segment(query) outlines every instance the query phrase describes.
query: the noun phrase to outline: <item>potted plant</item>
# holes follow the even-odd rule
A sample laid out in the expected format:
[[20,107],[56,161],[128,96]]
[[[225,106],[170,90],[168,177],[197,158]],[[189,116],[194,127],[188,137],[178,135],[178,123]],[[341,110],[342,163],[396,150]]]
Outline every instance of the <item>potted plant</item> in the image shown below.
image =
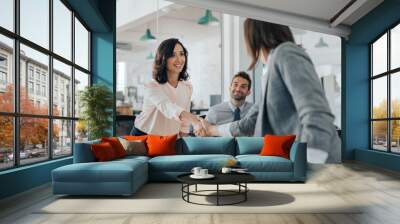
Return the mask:
[[100,84],[96,84],[87,87],[79,93],[79,104],[81,111],[81,119],[87,128],[88,134],[88,139],[91,140],[100,138],[105,137],[110,135],[107,130],[111,127],[112,123],[112,111],[113,101],[112,92],[105,85]]

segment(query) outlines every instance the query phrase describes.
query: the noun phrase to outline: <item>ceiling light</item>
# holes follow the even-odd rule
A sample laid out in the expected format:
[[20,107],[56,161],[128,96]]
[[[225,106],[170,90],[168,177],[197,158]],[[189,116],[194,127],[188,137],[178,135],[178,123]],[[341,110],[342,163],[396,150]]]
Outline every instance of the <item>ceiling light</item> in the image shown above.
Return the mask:
[[212,14],[211,10],[207,9],[205,12],[205,15],[199,18],[197,23],[201,25],[211,25],[215,26],[219,24],[219,22],[218,18],[214,17]]
[[152,52],[150,52],[146,58],[148,60],[153,60],[155,58]]
[[140,40],[142,41],[151,42],[155,41],[156,39],[157,38],[153,35],[151,33],[150,29],[147,28],[145,34],[141,36]]
[[324,41],[323,37],[320,37],[319,42],[314,46],[317,48],[321,48],[328,47],[328,44]]

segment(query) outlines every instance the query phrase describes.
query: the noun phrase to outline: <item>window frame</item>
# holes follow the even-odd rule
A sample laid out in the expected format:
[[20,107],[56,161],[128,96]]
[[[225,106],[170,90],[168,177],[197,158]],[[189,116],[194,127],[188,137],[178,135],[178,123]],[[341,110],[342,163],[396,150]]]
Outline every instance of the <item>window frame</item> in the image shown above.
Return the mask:
[[[391,53],[391,33],[392,29],[400,25],[400,20],[393,24],[382,33],[380,34],[368,44],[369,50],[369,150],[384,152],[394,154],[400,154],[400,152],[392,152],[392,144],[391,127],[392,121],[400,120],[400,117],[392,117],[391,105],[392,103],[391,96],[391,92],[392,88],[391,83],[392,76],[399,72],[400,72],[400,67],[391,69],[391,60],[392,62]],[[382,77],[386,77],[387,95],[387,103],[386,108],[387,112],[385,118],[373,118],[373,81],[377,79]],[[386,34],[387,36],[387,60],[386,71],[382,73],[374,75],[373,72],[373,44]],[[373,122],[377,121],[387,121],[386,128],[387,135],[386,142],[386,151],[380,150],[374,148],[373,123]]]
[[[74,86],[75,78],[75,69],[87,74],[89,78],[88,86],[92,86],[91,57],[91,43],[92,31],[82,19],[65,0],[59,0],[67,9],[71,11],[71,17],[69,21],[71,24],[71,50],[71,58],[67,59],[53,51],[53,34],[54,30],[53,25],[54,21],[53,6],[53,0],[47,0],[49,5],[49,45],[48,49],[27,39],[20,35],[20,0],[14,0],[13,3],[14,16],[13,21],[14,30],[12,31],[0,26],[0,35],[9,38],[13,41],[13,53],[12,51],[13,62],[11,71],[14,81],[14,99],[13,112],[0,112],[0,116],[4,117],[11,116],[13,120],[13,153],[14,157],[13,166],[0,168],[0,172],[6,170],[14,169],[25,166],[41,163],[55,159],[59,159],[72,156],[74,151],[75,135],[75,124],[80,118],[75,116],[75,110],[73,106],[71,109],[72,114],[64,116],[59,116],[53,115],[53,60],[57,60],[71,67],[71,93],[75,96],[75,90]],[[21,56],[20,47],[22,44],[49,57],[48,65],[47,78],[45,86],[45,95],[48,96],[48,111],[46,115],[21,113],[20,108],[20,89],[21,85],[20,74]],[[21,164],[20,151],[20,118],[46,118],[48,123],[47,147],[48,155],[38,162],[34,162]],[[54,151],[53,143],[53,123],[59,120],[71,121],[71,153],[67,155],[57,156],[53,155]],[[88,32],[88,70],[75,63],[75,18],[79,21]],[[43,84],[41,75],[44,70],[38,70],[27,62],[26,75],[26,82],[32,81],[34,86],[34,92],[36,92],[35,85],[40,83],[40,94],[34,94],[43,98],[41,89]],[[75,97],[71,97],[72,105],[75,103]],[[33,77],[29,75],[32,67]],[[39,80],[35,75],[39,71]],[[28,91],[28,84],[26,84],[27,90]]]
[[7,74],[5,71],[1,70],[0,71],[0,85],[4,85],[7,84],[7,77],[8,79]]
[[[0,57],[4,59],[3,62],[4,60],[4,65],[2,64],[0,64],[0,88],[4,87],[6,88],[7,81],[8,77],[7,71],[8,67],[8,60],[9,60],[7,56],[8,55],[5,55],[1,53],[0,52]],[[2,78],[4,75],[4,79]]]
[[3,69],[5,69],[6,70],[8,66],[7,67],[8,63],[8,59],[7,55],[5,55],[1,53],[0,52],[0,57],[4,59],[4,60],[1,61],[5,61],[4,65],[0,64],[0,68]]

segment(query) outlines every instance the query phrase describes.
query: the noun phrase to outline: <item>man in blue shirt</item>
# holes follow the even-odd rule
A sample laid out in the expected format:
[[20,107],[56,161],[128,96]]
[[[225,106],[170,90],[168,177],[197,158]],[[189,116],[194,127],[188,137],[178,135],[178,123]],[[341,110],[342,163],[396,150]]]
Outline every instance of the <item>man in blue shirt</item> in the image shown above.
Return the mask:
[[209,123],[217,125],[225,124],[234,121],[239,120],[245,116],[253,105],[253,103],[247,102],[245,101],[247,96],[251,94],[251,80],[249,75],[245,72],[242,71],[234,75],[231,84],[229,88],[230,96],[230,100],[213,106],[210,108],[207,114],[206,119]]

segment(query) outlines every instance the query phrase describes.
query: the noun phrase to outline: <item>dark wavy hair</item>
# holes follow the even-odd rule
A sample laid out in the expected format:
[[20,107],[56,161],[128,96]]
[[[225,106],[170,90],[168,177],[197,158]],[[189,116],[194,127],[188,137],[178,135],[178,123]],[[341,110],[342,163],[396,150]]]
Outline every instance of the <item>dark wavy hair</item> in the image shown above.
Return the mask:
[[231,81],[231,86],[232,84],[234,79],[238,77],[240,77],[248,81],[249,85],[248,83],[248,88],[250,91],[252,83],[252,82],[250,78],[249,74],[243,71],[241,71],[239,72],[233,76],[232,80]]
[[167,68],[167,59],[168,59],[173,56],[173,52],[176,45],[176,44],[180,44],[182,46],[186,60],[183,68],[179,75],[178,80],[179,81],[186,81],[189,77],[188,73],[187,72],[187,64],[188,58],[187,60],[188,53],[186,49],[183,45],[178,39],[174,38],[170,38],[163,41],[158,47],[154,63],[153,70],[153,79],[155,79],[158,83],[163,84],[167,82],[168,81]]
[[253,19],[247,18],[244,23],[244,35],[247,49],[252,59],[249,70],[253,69],[257,62],[259,58],[259,50],[263,48],[270,50],[275,48],[282,43],[287,42],[294,42],[293,34],[292,33],[288,26],[281,25]]

